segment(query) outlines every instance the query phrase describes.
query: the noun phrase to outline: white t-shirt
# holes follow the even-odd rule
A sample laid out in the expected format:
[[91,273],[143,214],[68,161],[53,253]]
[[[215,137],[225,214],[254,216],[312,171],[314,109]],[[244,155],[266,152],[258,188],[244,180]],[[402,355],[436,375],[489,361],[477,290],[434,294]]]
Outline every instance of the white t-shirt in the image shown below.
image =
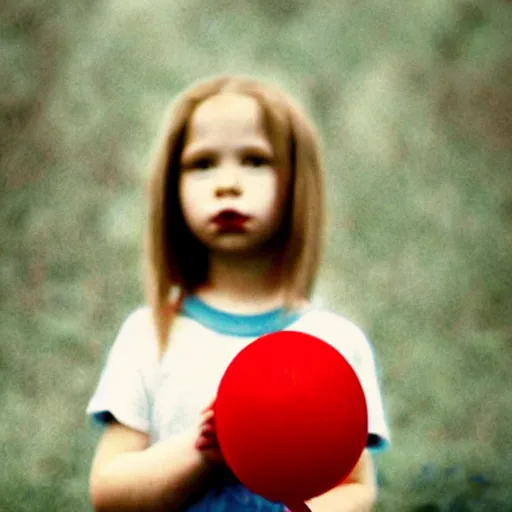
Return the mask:
[[201,410],[212,401],[226,368],[239,351],[260,336],[280,330],[293,330],[316,336],[335,347],[353,367],[361,382],[367,402],[369,426],[368,449],[382,449],[388,444],[389,438],[372,347],[360,329],[345,318],[322,309],[310,308],[298,313],[286,314],[279,310],[257,315],[235,315],[212,308],[195,297],[186,297],[180,312],[173,321],[169,346],[162,358],[158,357],[156,336],[150,309],[145,307],[136,310],[125,321],[110,351],[97,388],[87,408],[87,413],[100,423],[115,419],[122,424],[150,435],[152,444],[197,424]]

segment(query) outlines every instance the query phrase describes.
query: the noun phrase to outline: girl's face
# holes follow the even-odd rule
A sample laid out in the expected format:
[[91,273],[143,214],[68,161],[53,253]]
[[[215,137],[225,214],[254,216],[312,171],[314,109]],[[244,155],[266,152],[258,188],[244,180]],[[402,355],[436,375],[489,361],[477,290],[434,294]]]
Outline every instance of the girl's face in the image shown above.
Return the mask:
[[197,107],[190,120],[181,157],[181,167],[179,183],[179,197],[184,219],[192,233],[211,251],[224,253],[253,254],[264,249],[267,242],[276,234],[282,223],[290,175],[288,170],[276,169],[274,151],[264,131],[262,113],[258,102],[249,96],[231,93],[223,93],[207,99]]

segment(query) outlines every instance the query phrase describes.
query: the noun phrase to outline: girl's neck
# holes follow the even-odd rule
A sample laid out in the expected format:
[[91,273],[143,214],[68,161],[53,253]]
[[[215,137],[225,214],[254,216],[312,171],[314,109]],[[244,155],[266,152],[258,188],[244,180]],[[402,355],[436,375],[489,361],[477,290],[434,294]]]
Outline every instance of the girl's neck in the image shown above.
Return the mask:
[[273,259],[271,255],[264,258],[259,255],[253,258],[242,257],[234,255],[233,257],[211,254],[210,257],[208,282],[198,287],[194,292],[196,296],[211,306],[228,312],[243,314],[257,314],[281,307],[284,303],[284,296],[283,289],[273,264]]

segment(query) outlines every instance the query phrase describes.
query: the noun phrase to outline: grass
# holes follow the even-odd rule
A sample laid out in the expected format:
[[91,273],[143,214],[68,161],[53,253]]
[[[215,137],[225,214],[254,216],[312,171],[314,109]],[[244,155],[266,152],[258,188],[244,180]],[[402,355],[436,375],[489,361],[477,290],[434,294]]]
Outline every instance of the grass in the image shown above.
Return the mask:
[[140,258],[144,211],[145,164],[166,105],[175,93],[194,79],[222,72],[254,73],[283,85],[303,101],[319,123],[326,151],[329,210],[329,231],[317,298],[361,324],[374,342],[393,436],[392,450],[379,456],[380,511],[512,511],[509,373],[511,360],[512,128],[510,99],[512,12],[506,2],[409,1],[311,2],[303,0],[207,3],[203,1],[99,1],[7,1],[0,29],[0,51],[5,64],[0,85],[0,226],[2,237],[0,248],[0,403],[2,408],[0,490],[0,511],[88,511],[87,474],[97,434],[83,415],[108,347],[126,313],[143,301]]

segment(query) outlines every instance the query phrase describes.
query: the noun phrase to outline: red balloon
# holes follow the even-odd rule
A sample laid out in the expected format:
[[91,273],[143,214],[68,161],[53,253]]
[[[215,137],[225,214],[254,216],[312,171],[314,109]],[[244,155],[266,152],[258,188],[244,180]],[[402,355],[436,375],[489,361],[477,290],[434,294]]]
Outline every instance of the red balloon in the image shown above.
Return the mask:
[[368,433],[366,400],[359,379],[346,359],[332,346],[313,336],[293,331],[281,331],[260,337],[243,349],[231,362],[220,383],[214,407],[218,442],[227,464],[242,483],[252,491],[270,500],[287,504],[298,504],[324,493],[342,482],[350,473],[359,459],[366,444]]

